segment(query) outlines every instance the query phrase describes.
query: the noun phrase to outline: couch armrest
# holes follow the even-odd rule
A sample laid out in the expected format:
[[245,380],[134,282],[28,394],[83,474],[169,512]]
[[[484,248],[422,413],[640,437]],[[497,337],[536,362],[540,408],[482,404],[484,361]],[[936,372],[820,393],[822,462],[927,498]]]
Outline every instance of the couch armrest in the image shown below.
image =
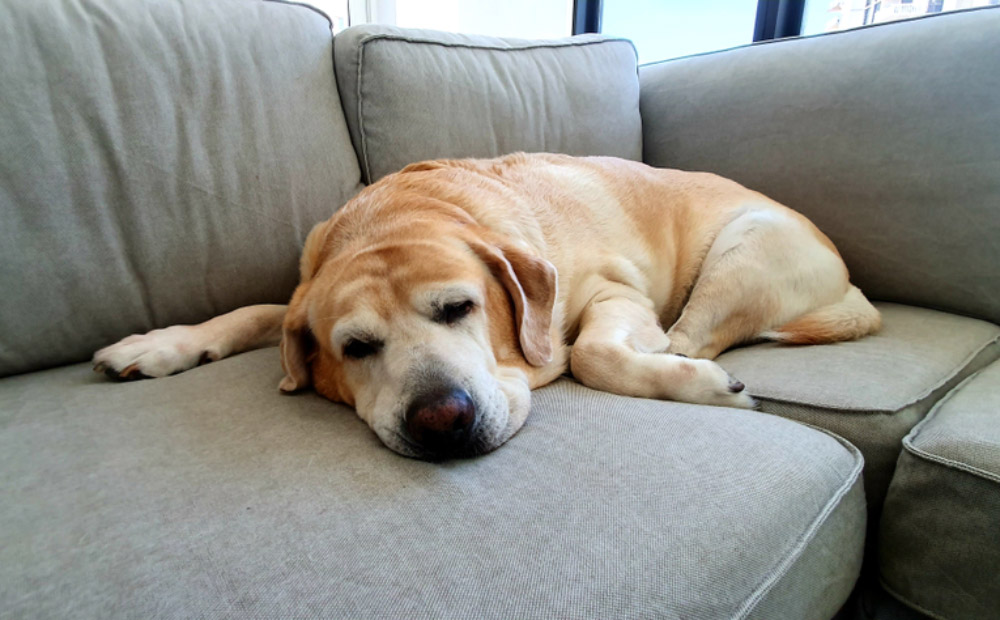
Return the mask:
[[1000,8],[986,8],[859,29],[855,31],[762,44],[645,66],[640,69],[640,97],[645,161],[656,166],[714,171],[765,193],[810,217],[839,247],[857,284],[872,298],[929,306],[1000,322],[1000,60],[995,43],[1000,39]]

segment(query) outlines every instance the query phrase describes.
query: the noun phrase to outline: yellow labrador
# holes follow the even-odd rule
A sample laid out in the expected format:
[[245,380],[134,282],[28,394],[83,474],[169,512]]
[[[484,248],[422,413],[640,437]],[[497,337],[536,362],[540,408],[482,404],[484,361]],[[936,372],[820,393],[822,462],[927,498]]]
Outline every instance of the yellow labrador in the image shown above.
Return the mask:
[[880,315],[848,278],[848,271],[833,244],[806,218],[764,196],[716,175],[660,169],[619,159],[517,154],[493,160],[432,161],[414,164],[369,186],[308,235],[301,262],[301,281],[288,306],[266,305],[246,307],[195,326],[176,326],[127,338],[94,354],[95,369],[122,378],[165,376],[251,348],[279,343],[285,376],[279,388],[289,393],[311,385],[324,397],[351,405],[389,448],[405,455],[432,459],[480,454],[502,445],[523,425],[529,412],[530,390],[549,383],[568,370],[584,385],[623,395],[744,408],[755,404],[742,385],[711,360],[732,345],[763,339],[791,343],[824,343],[858,338],[879,329]]

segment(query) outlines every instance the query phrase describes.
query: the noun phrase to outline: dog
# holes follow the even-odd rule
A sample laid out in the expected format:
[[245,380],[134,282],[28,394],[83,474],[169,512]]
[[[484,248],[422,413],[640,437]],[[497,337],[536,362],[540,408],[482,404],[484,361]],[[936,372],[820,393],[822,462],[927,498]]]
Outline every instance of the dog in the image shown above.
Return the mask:
[[614,158],[518,153],[494,160],[437,160],[413,164],[370,185],[307,236],[300,264],[300,282],[288,305],[252,305],[192,326],[174,326],[127,338],[94,354],[95,370],[118,378],[161,377],[253,348],[281,343],[282,392],[294,392],[312,386],[321,396],[353,407],[387,447],[405,456],[433,460],[480,455],[501,446],[523,426],[530,409],[530,390],[547,384],[568,371],[585,386],[627,396],[744,408],[756,406],[742,384],[711,360],[731,346],[764,340],[796,344],[819,344],[860,338],[880,328],[880,314],[849,279],[848,271],[834,244],[805,217],[756,192],[714,174],[677,171]]

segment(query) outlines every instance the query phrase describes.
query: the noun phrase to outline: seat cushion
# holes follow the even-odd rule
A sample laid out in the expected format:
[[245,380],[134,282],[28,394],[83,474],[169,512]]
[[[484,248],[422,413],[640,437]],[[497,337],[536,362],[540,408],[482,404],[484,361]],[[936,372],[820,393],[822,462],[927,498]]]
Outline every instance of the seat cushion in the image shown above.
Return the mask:
[[366,179],[372,182],[413,162],[435,158],[492,157],[516,151],[546,151],[580,155],[609,155],[638,160],[642,154],[636,50],[628,40],[592,35],[553,40],[518,40],[366,25],[350,28],[337,35],[335,42],[337,76],[351,133]]
[[865,457],[865,485],[870,507],[880,507],[900,452],[902,439],[940,398],[962,380],[1000,356],[1000,329],[991,323],[927,309],[894,304],[876,303],[884,318],[881,332],[857,341],[818,346],[789,346],[770,343],[733,350],[719,357],[718,362],[747,385],[749,391],[760,400],[763,411],[818,426],[838,434],[857,446]]
[[940,618],[995,619],[1000,608],[1000,424],[1000,363],[994,363],[951,391],[904,440],[904,449],[888,493],[881,522],[880,557],[882,581],[897,597],[916,608]]
[[177,323],[198,322],[246,304],[287,301],[297,281],[298,258],[304,238],[315,223],[326,219],[360,188],[360,172],[343,115],[333,73],[330,22],[313,9],[289,3],[236,0],[149,2],[129,0],[0,2],[0,110],[0,289],[9,292],[0,296],[0,376],[89,359],[95,350],[130,334]]
[[167,378],[112,384],[81,365],[0,380],[0,455],[5,495],[0,507],[0,608],[15,617],[531,617],[830,618],[847,597],[859,570],[865,523],[860,454],[841,439],[777,417],[752,412],[628,399],[592,391],[565,379],[537,392],[529,422],[509,443],[485,457],[434,464],[403,458],[385,448],[353,412],[310,393],[281,396],[276,387],[282,375],[276,349],[263,349]]

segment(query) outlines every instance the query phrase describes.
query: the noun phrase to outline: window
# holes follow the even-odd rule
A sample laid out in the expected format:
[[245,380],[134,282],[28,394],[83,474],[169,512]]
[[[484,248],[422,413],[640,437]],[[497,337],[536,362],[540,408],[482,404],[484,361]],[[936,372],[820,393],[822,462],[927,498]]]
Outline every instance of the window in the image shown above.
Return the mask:
[[501,3],[494,0],[292,0],[318,7],[332,19],[334,33],[354,24],[371,23],[517,38],[557,38],[566,36],[572,31],[595,31],[631,39],[635,43],[641,64],[650,62],[744,45],[758,40],[805,34],[816,34],[938,13],[1000,4],[1000,0],[507,0]]
[[668,0],[603,0],[600,31],[604,34],[628,38],[633,41],[638,51],[640,64],[748,44],[753,41],[758,0],[702,0],[695,2]]
[[871,24],[883,23],[916,17],[924,15],[1000,4],[999,0],[807,0],[801,34],[815,34],[843,30]]

